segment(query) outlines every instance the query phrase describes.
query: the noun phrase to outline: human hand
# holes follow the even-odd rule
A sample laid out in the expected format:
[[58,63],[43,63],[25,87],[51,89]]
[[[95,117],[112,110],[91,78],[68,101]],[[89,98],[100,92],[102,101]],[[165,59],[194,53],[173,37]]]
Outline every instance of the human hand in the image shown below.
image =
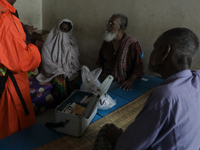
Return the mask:
[[122,88],[124,90],[131,90],[132,87],[134,82],[135,81],[129,79],[125,81],[121,84],[120,88]]
[[120,129],[113,124],[106,124],[105,127],[103,135],[114,145],[115,145],[118,139],[121,135],[123,132],[123,131],[120,127]]
[[28,32],[31,36],[32,34],[37,28],[32,27],[34,26],[24,25],[23,28],[28,31]]
[[121,84],[120,88],[122,88],[124,90],[131,90],[132,86],[133,86],[134,82],[137,77],[137,76],[133,74],[129,77],[130,78],[126,80]]

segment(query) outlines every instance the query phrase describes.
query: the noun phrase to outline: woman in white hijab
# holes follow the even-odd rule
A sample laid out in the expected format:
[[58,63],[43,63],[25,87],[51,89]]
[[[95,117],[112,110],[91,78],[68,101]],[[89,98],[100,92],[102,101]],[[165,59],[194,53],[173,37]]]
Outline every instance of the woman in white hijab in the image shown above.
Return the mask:
[[[77,76],[77,72],[80,68],[79,59],[78,60],[79,54],[79,52],[76,40],[72,35],[73,31],[73,23],[68,19],[63,19],[53,28],[47,37],[43,45],[42,51],[41,54],[42,56],[41,73],[36,77],[39,82],[41,82],[45,83],[49,82],[55,77],[60,75],[64,75],[64,77],[68,77],[69,81],[73,80]],[[69,31],[70,25],[67,24],[71,24],[71,28]],[[68,30],[67,28],[68,25]]]
[[74,80],[78,75],[78,71],[80,70],[80,65],[78,57],[79,57],[79,52],[76,40],[72,35],[73,31],[73,24],[71,20],[67,19],[62,19],[64,20],[59,21],[57,25],[56,24],[47,37],[43,45],[43,47],[41,53],[42,56],[41,71],[39,74],[36,78],[39,82],[46,83],[52,81],[56,82],[61,85],[64,89],[65,94],[66,96],[66,83],[64,82],[70,82]]

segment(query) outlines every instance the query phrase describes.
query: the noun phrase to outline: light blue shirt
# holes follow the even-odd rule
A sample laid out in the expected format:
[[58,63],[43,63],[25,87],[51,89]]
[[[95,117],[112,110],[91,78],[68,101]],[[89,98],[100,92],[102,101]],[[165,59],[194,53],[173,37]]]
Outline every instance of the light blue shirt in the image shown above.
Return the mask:
[[200,150],[200,71],[195,71],[185,70],[171,76],[165,80],[152,92],[147,101],[143,109],[138,115],[133,123],[131,123],[125,131],[120,137],[116,145],[116,150],[143,150],[147,149],[160,150]]

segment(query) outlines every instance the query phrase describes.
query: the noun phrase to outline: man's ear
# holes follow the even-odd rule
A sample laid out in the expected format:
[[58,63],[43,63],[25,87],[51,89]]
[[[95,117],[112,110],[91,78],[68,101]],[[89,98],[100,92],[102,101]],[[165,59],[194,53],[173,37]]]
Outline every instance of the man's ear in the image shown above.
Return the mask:
[[164,61],[167,57],[169,54],[171,50],[171,46],[169,45],[168,44],[163,52],[162,56],[160,57],[162,57],[161,60]]

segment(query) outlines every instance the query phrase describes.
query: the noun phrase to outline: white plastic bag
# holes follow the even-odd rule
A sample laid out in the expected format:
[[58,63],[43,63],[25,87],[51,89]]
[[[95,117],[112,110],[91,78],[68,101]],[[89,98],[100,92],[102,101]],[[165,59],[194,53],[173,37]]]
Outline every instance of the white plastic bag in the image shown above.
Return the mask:
[[[95,93],[97,89],[101,84],[98,79],[99,76],[102,71],[102,68],[98,68],[92,71],[89,70],[87,66],[82,66],[81,70],[82,80],[83,82],[81,86],[81,91],[92,93]],[[106,92],[105,94],[101,95],[100,99],[98,103],[99,103],[97,107],[97,109],[106,110],[114,106],[115,104],[116,106],[116,101],[111,98]]]
[[105,94],[101,96],[100,99],[97,109],[103,110],[107,110],[107,109],[111,108],[116,105],[116,100],[114,100],[107,94]]
[[100,85],[101,84],[98,79],[99,76],[102,71],[102,68],[98,68],[92,71],[91,72],[87,66],[82,66],[81,71],[82,78],[82,82],[83,82],[81,87],[81,91],[89,92],[91,93],[95,92]]

